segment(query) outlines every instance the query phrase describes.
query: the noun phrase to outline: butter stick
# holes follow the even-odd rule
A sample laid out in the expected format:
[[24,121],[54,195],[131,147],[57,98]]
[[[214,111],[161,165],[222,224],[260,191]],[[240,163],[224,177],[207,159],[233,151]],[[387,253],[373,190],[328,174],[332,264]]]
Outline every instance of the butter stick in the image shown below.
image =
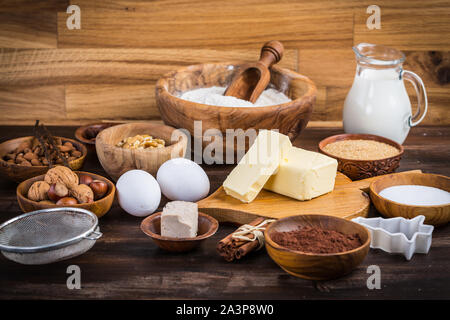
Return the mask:
[[261,130],[258,135],[253,144],[245,155],[225,180],[223,184],[224,189],[227,194],[246,203],[253,201],[270,177],[277,170],[280,163],[281,156],[285,150],[291,148],[292,144],[287,136],[271,130]]
[[336,160],[325,155],[318,153],[301,149],[294,147],[284,150],[278,171],[268,181],[263,188],[298,200],[309,200],[332,191],[334,186],[337,169],[338,164]]

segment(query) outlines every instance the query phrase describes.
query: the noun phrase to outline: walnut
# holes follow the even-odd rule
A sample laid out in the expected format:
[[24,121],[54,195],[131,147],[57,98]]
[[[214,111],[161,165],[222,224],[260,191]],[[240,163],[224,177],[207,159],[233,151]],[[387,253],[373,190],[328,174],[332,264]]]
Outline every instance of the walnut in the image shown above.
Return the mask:
[[64,166],[55,166],[55,167],[48,170],[44,178],[44,181],[48,183],[49,185],[53,184],[60,183],[64,185],[69,189],[75,188],[78,185],[79,181],[78,175],[71,170],[71,169]]
[[88,203],[93,202],[94,196],[94,194],[92,190],[89,186],[82,184],[76,186],[70,190],[70,194],[77,199],[79,203]]
[[27,195],[28,199],[35,201],[47,200],[48,198],[47,193],[50,188],[50,186],[47,182],[43,181],[35,181],[31,186],[28,191]]

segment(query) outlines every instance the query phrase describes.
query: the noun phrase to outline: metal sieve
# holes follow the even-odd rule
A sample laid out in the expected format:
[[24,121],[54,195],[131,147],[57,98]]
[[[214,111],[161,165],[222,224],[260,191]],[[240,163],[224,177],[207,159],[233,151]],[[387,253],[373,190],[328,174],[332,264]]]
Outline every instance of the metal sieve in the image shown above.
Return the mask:
[[0,225],[0,250],[5,257],[13,261],[23,264],[46,264],[71,258],[79,255],[89,250],[102,235],[99,230],[97,216],[88,210],[77,208],[63,207],[35,211],[18,216]]

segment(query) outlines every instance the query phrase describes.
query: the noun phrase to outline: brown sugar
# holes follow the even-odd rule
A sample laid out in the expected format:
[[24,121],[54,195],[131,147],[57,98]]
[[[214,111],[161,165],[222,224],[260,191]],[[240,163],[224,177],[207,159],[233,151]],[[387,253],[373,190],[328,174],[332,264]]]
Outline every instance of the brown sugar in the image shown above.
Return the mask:
[[285,232],[274,232],[271,236],[273,241],[281,246],[294,250],[307,253],[317,253],[321,254],[338,253],[356,249],[362,245],[362,241],[358,234],[344,234],[338,231],[322,229],[318,227],[311,227],[307,226],[296,230]]
[[330,143],[323,148],[325,152],[338,157],[346,159],[359,160],[376,160],[383,159],[395,156],[399,154],[400,150],[393,146],[382,142],[371,140],[364,140],[360,139],[358,140],[343,140]]

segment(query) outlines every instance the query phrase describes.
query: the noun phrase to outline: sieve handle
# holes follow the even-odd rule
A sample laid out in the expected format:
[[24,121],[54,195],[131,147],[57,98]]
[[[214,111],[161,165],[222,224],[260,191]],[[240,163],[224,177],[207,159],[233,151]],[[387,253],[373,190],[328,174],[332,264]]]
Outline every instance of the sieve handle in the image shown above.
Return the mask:
[[84,238],[90,240],[97,240],[101,237],[102,237],[103,234],[102,233],[98,231],[96,231],[92,232],[89,236],[85,236]]

